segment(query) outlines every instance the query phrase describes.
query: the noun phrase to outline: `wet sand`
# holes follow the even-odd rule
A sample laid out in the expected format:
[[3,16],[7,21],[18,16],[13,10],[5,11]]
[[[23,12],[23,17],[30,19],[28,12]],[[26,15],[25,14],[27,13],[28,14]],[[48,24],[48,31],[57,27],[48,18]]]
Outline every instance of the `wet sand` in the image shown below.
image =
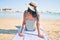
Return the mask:
[[[0,18],[0,40],[12,40],[12,39],[15,35],[17,33],[18,27],[19,26],[23,25],[22,24],[22,20],[20,19],[7,18]],[[41,20],[43,28],[45,32],[50,38],[52,40],[60,40],[60,20]]]

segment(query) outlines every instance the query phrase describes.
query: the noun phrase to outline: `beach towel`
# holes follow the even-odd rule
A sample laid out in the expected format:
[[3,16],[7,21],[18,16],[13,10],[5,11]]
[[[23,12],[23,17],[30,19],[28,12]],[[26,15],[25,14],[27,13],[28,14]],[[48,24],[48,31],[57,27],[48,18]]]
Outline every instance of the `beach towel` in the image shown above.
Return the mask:
[[41,25],[40,26],[40,30],[41,34],[45,35],[44,36],[44,39],[43,39],[39,37],[38,36],[37,31],[33,31],[35,32],[31,31],[33,32],[28,31],[24,30],[24,36],[22,37],[19,36],[19,34],[21,31],[22,27],[19,28],[17,33],[13,38],[12,40],[50,40],[50,37],[49,39],[48,34],[47,36],[43,29]]

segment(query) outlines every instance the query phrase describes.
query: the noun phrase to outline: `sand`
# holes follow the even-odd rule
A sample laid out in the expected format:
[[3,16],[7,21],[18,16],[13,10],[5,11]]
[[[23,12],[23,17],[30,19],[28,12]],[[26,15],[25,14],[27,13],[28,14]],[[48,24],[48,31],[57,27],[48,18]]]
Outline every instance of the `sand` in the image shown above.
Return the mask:
[[[22,19],[14,18],[0,18],[0,40],[12,40],[12,39],[15,35],[17,33],[18,27],[22,25]],[[45,33],[49,36],[51,40],[60,40],[60,20],[41,20],[43,28],[44,28]]]

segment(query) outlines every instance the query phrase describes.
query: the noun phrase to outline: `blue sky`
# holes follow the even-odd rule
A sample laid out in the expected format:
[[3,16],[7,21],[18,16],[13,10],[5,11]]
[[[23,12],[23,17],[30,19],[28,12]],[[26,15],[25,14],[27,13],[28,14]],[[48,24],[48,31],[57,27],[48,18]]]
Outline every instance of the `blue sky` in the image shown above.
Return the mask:
[[0,0],[0,8],[11,8],[17,10],[21,10],[22,11],[26,10],[28,6],[26,5],[29,3],[32,1],[33,1],[37,2],[39,10],[44,11],[49,11],[56,12],[60,12],[60,0]]

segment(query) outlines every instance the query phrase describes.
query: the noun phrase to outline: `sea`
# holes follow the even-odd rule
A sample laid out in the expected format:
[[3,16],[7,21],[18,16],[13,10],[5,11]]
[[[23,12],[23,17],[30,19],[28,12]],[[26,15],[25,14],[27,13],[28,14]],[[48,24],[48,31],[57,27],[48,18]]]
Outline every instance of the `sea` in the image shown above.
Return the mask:
[[[21,12],[0,12],[0,18],[16,18],[23,19],[23,14],[25,13]],[[47,13],[40,13],[40,19],[49,20],[60,20],[60,13],[51,13],[45,12]]]

